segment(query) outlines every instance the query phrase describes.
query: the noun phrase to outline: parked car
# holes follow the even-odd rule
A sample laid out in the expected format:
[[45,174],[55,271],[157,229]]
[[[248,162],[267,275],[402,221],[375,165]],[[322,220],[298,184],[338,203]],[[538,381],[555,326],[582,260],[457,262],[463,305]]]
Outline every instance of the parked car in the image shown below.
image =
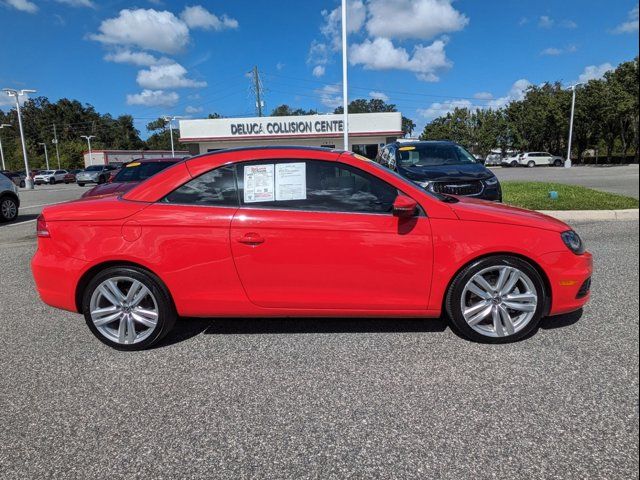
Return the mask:
[[26,184],[26,175],[21,172],[13,172],[6,170],[0,170],[0,173],[12,180],[15,185],[21,188],[24,188]]
[[516,167],[520,166],[519,160],[520,154],[521,153],[512,153],[507,156],[508,157],[503,158],[502,162],[502,166],[505,167]]
[[566,224],[543,214],[464,197],[457,198],[424,189],[387,168],[352,153],[318,148],[277,147],[225,150],[191,158],[153,176],[120,197],[109,195],[45,207],[37,222],[38,249],[31,263],[40,298],[51,306],[84,314],[89,329],[101,342],[123,351],[151,347],[170,331],[179,317],[292,317],[400,317],[437,318],[445,312],[460,333],[473,340],[492,343],[514,342],[534,332],[542,318],[581,309],[589,300],[592,259],[577,234]]
[[68,171],[64,178],[64,182],[65,184],[74,183],[76,182],[76,175],[83,170],[78,169],[74,169]]
[[65,170],[43,170],[33,178],[36,185],[47,184],[53,185],[59,182],[64,182],[66,176],[68,172]]
[[487,156],[484,163],[485,166],[500,166],[502,163],[502,154],[492,153],[488,155]]
[[502,193],[500,184],[496,176],[461,146],[455,143],[447,141],[417,141],[413,142],[392,143],[380,149],[376,161],[428,190],[436,193],[467,196],[494,201],[502,201]]
[[117,167],[110,165],[91,165],[76,175],[76,183],[82,187],[90,183],[101,184],[105,183],[109,180],[110,174],[112,171],[117,169]]
[[564,159],[561,157],[555,156],[547,152],[527,152],[520,155],[518,160],[520,165],[525,166],[531,168],[538,166],[554,166],[558,167],[564,165]]
[[20,205],[20,201],[18,187],[13,181],[0,172],[0,221],[5,222],[12,221],[16,219],[18,215]]
[[111,194],[122,194],[132,189],[138,184],[172,165],[177,163],[182,159],[170,158],[163,158],[159,159],[145,159],[137,160],[125,165],[122,169],[118,170],[114,178],[107,183],[96,186],[84,193],[82,197],[87,197]]

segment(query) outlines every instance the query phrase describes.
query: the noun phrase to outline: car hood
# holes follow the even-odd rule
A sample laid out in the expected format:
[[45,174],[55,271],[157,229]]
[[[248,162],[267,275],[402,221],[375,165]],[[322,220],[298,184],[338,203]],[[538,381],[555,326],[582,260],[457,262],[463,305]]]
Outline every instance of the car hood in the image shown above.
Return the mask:
[[418,166],[404,167],[398,166],[398,170],[400,174],[414,181],[457,181],[480,180],[491,178],[495,175],[481,164],[463,164],[461,165],[425,166]]
[[569,226],[563,222],[547,215],[534,211],[514,207],[502,204],[465,197],[456,197],[460,202],[450,205],[455,214],[462,220],[490,223],[506,224],[531,227],[560,232],[571,230]]
[[125,193],[134,188],[140,182],[114,182],[112,183],[108,183],[96,186],[83,194],[82,198],[92,197],[106,195],[120,195]]

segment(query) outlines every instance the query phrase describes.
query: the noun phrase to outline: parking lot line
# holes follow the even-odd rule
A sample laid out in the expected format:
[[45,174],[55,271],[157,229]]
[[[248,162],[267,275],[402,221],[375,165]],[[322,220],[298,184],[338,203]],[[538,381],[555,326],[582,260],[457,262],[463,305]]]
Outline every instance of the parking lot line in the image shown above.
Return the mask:
[[13,227],[17,226],[34,222],[36,222],[37,219],[29,219],[31,220],[26,220],[21,222],[13,223],[0,226],[0,229],[5,228]]
[[60,202],[56,202],[52,203],[35,205],[23,207],[21,207],[21,210],[31,209],[36,208],[54,205],[55,205],[68,202],[66,201],[62,201]]

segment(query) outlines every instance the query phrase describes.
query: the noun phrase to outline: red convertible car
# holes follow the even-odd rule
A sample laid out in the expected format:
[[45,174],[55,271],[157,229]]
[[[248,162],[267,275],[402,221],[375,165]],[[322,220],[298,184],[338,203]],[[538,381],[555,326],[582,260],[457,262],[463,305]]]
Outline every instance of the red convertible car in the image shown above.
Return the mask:
[[228,150],[198,156],[169,167],[121,196],[103,196],[47,207],[37,221],[38,249],[31,266],[42,301],[54,307],[84,314],[88,326],[99,340],[117,349],[130,350],[148,348],[168,333],[178,317],[438,317],[445,313],[457,330],[471,340],[492,343],[515,341],[533,333],[542,318],[578,310],[589,300],[592,259],[578,235],[565,224],[542,214],[478,200],[448,196],[430,192],[375,163],[351,153],[323,149],[278,147]]

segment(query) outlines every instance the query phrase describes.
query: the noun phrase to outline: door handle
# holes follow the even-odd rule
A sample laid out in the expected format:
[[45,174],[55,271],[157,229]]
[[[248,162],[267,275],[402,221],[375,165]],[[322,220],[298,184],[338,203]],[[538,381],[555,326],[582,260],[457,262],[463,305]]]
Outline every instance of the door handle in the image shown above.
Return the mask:
[[238,242],[244,244],[252,246],[260,245],[260,244],[264,243],[265,239],[260,235],[256,233],[247,233],[242,237],[238,239]]

